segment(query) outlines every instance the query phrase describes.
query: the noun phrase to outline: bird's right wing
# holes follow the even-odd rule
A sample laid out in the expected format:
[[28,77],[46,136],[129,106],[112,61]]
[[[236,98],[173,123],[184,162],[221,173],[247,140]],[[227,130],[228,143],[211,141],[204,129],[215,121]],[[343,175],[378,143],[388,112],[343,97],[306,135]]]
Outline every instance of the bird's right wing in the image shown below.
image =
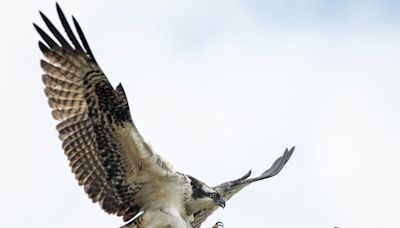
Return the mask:
[[[251,170],[249,171],[243,176],[235,180],[229,181],[221,184],[217,186],[213,187],[227,202],[231,197],[237,193],[245,187],[252,183],[272,177],[279,173],[285,165],[290,158],[295,148],[293,146],[290,150],[286,149],[283,155],[276,160],[269,169],[263,172],[260,176],[253,178],[248,179],[251,174]],[[194,214],[194,221],[190,224],[192,224],[193,228],[199,228],[200,226],[218,207],[214,207],[212,208],[204,209],[199,211]]]
[[34,23],[36,29],[46,44],[39,41],[39,46],[47,60],[41,60],[41,66],[44,72],[42,78],[45,85],[45,93],[52,111],[53,118],[61,122],[57,126],[64,151],[68,158],[73,172],[80,185],[84,186],[85,191],[93,202],[98,202],[106,212],[123,216],[125,221],[135,216],[143,206],[143,202],[153,201],[151,193],[140,194],[140,200],[137,193],[142,193],[143,187],[162,181],[168,177],[175,178],[176,173],[170,165],[162,160],[160,156],[154,153],[144,141],[133,123],[126,96],[121,84],[114,89],[97,63],[77,21],[73,19],[80,41],[76,37],[59,6],[57,4],[57,10],[62,24],[70,41],[67,41],[45,15],[41,13],[43,19],[56,41]]

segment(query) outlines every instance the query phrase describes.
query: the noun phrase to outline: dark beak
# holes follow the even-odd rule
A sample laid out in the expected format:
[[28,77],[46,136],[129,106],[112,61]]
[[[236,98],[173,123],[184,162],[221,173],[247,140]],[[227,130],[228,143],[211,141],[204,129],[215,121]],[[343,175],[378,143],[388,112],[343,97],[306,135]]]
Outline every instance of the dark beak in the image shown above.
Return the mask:
[[225,201],[221,198],[216,201],[217,205],[221,207],[222,208],[226,207],[225,206]]

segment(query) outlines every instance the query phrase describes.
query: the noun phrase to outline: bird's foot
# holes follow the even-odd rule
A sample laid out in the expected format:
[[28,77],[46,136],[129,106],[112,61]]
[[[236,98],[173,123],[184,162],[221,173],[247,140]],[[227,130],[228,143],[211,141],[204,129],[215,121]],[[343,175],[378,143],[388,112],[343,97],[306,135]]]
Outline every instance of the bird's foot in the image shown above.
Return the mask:
[[218,222],[211,228],[224,228],[224,224],[223,223],[219,221],[220,222]]

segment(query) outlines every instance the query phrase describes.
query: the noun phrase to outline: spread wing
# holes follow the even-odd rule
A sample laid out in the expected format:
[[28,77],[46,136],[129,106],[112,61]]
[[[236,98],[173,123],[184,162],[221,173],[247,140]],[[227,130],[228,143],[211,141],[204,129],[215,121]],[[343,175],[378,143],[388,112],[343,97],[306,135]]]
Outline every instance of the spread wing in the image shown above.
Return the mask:
[[[290,158],[295,148],[293,146],[290,150],[286,149],[283,155],[276,160],[269,169],[264,172],[258,177],[247,179],[251,176],[251,171],[250,171],[240,178],[220,184],[220,185],[213,187],[217,192],[223,196],[224,200],[227,201],[235,194],[245,187],[254,182],[266,179],[274,176],[280,172]],[[199,211],[194,214],[194,221],[190,224],[192,224],[193,228],[199,228],[201,225],[218,207],[204,209]]]
[[135,198],[145,184],[151,184],[150,179],[155,182],[157,177],[172,177],[176,174],[172,167],[151,150],[149,146],[143,140],[132,121],[127,99],[121,84],[114,89],[97,63],[92,53],[84,35],[77,21],[73,19],[80,41],[75,36],[63,13],[57,3],[57,9],[60,20],[69,40],[67,41],[45,15],[40,13],[45,23],[56,41],[35,24],[36,29],[46,44],[39,41],[39,46],[46,59],[40,62],[44,72],[43,79],[45,90],[49,105],[52,109],[52,117],[60,122],[57,127],[64,151],[68,158],[73,172],[80,185],[84,186],[85,191],[93,202],[98,202],[107,213],[116,213],[126,221],[135,216],[143,206],[143,202],[152,199],[140,199]]

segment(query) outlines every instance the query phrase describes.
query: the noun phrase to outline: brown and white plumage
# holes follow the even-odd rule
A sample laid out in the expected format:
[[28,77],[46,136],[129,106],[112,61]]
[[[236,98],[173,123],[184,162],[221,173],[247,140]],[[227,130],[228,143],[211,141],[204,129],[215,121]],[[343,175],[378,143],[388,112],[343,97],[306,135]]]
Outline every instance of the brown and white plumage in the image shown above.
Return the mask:
[[[55,40],[34,23],[36,29],[46,44],[39,41],[39,47],[46,59],[39,62],[44,72],[42,77],[49,105],[52,109],[52,117],[60,122],[57,127],[64,151],[70,163],[71,168],[79,184],[84,186],[85,191],[93,202],[98,202],[104,211],[122,216],[124,221],[129,221],[141,212],[144,213],[129,223],[125,227],[161,227],[169,225],[173,227],[197,227],[219,206],[225,206],[224,200],[230,199],[229,190],[235,193],[245,186],[256,180],[240,183],[235,187],[223,185],[211,188],[194,178],[187,175],[176,172],[171,165],[163,160],[159,155],[155,154],[141,136],[133,123],[125,93],[121,84],[114,89],[97,63],[82,31],[77,21],[72,18],[79,37],[76,37],[60,8],[57,3],[57,10],[63,27],[69,40],[67,41],[64,37],[44,14],[40,13],[45,23]],[[260,179],[264,179],[274,175],[283,167],[293,150],[279,163],[280,168],[272,175],[262,175]]]
[[81,46],[75,37],[58,4],[57,9],[64,28],[74,47],[68,43],[43,13],[41,15],[49,29],[61,45],[48,36],[40,27],[34,25],[48,46],[39,41],[39,46],[48,61],[41,60],[41,66],[45,73],[42,78],[45,85],[45,93],[52,111],[53,118],[60,121],[57,127],[59,137],[63,142],[62,146],[69,160],[72,170],[80,184],[84,186],[85,191],[94,202],[99,202],[104,211],[124,216],[124,220],[128,220],[141,210],[135,202],[135,195],[142,187],[148,174],[143,172],[151,170],[152,174],[162,178],[177,175],[168,164],[164,163],[158,155],[154,154],[149,147],[143,140],[132,121],[127,100],[122,85],[113,88],[98,65],[75,18],[74,23],[84,47]]

